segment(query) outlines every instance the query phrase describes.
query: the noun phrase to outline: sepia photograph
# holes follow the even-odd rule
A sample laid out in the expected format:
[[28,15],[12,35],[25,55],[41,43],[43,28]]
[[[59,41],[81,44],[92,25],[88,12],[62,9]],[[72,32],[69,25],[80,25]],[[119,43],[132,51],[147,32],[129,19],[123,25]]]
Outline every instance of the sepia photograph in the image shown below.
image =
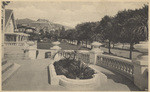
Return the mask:
[[129,1],[122,0],[118,1],[106,0],[102,1],[98,0],[92,1],[75,1],[61,0],[57,1],[51,0],[34,0],[30,1],[4,0],[1,3],[1,51],[1,90],[4,91],[143,91],[148,92],[148,46],[149,36],[148,25],[149,1]]

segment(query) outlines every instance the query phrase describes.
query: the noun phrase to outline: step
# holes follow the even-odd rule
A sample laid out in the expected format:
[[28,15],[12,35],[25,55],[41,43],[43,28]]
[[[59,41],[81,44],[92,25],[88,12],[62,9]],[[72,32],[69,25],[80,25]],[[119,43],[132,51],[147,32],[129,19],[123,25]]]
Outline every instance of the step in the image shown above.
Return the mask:
[[5,59],[3,60],[2,61],[2,65],[6,64],[7,62],[7,60]]
[[13,63],[9,62],[8,62],[4,65],[2,65],[2,74],[5,72],[14,65]]
[[13,67],[9,68],[9,70],[8,70],[2,74],[2,85],[6,84],[7,82],[13,75],[20,67],[20,65],[15,63],[12,64],[14,64]]

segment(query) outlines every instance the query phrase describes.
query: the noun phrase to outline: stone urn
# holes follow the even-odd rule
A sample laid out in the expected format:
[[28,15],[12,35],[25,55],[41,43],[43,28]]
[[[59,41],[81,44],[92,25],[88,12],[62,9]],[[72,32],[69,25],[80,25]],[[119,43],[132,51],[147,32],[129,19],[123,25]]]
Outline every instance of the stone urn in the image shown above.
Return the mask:
[[61,43],[58,41],[52,43],[54,46],[49,49],[53,50],[61,50],[61,47],[57,46]]
[[94,41],[96,42],[94,42],[91,44],[93,48],[92,48],[91,52],[102,54],[103,52],[100,47],[102,44],[98,42]]

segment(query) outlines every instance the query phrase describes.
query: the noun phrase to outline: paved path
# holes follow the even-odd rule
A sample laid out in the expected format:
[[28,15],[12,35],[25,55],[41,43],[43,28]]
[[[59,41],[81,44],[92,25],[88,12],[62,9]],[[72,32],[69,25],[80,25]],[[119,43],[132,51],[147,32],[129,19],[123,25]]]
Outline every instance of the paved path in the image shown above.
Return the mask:
[[[20,60],[12,61],[10,62],[15,62],[21,65],[21,67],[7,82],[2,88],[2,90],[9,91],[53,91],[68,90],[61,86],[53,86],[49,84],[48,79],[48,73],[47,66],[53,61],[49,59],[39,59],[37,60]],[[138,88],[134,86],[134,84],[130,81],[124,77],[116,73],[114,73],[101,67],[97,66],[92,66],[94,67],[98,70],[105,74],[108,78],[108,82],[104,85],[101,86],[97,89],[94,90],[105,91],[114,91],[112,90],[119,91],[127,91],[131,90],[133,91],[138,90]]]
[[21,67],[8,81],[7,84],[2,87],[3,90],[7,90],[7,91],[11,90],[16,91],[30,91],[28,90],[32,91],[37,90],[35,91],[44,90],[63,90],[64,88],[60,86],[51,86],[48,81],[48,72],[47,67],[50,63],[51,60],[45,60],[47,59],[40,60],[41,59],[37,60],[22,60],[14,61],[22,66]]

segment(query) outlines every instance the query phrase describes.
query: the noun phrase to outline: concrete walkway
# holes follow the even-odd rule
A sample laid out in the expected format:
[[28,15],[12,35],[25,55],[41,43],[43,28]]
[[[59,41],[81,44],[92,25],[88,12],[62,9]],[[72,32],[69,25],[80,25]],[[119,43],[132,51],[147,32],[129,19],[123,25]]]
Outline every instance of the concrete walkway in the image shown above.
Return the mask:
[[[53,86],[49,84],[48,71],[47,66],[53,61],[49,59],[37,59],[35,60],[21,60],[11,61],[9,62],[14,62],[20,64],[21,66],[19,70],[9,79],[5,85],[3,85],[2,90],[7,91],[63,91],[67,90],[67,89],[61,86]],[[101,91],[134,91],[139,90],[131,81],[119,74],[115,73],[112,72],[101,67],[97,66],[90,65],[100,71],[106,75],[108,79],[108,82],[104,85],[101,86],[97,89],[94,90]]]
[[7,82],[6,85],[5,84],[2,88],[2,90],[13,91],[33,91],[37,90],[35,91],[50,90],[64,90],[64,88],[60,86],[51,86],[48,81],[48,73],[47,66],[51,63],[50,61],[52,60],[48,59],[49,60],[43,59],[44,60],[38,59],[40,60],[22,60],[14,61],[22,66],[20,68]]

